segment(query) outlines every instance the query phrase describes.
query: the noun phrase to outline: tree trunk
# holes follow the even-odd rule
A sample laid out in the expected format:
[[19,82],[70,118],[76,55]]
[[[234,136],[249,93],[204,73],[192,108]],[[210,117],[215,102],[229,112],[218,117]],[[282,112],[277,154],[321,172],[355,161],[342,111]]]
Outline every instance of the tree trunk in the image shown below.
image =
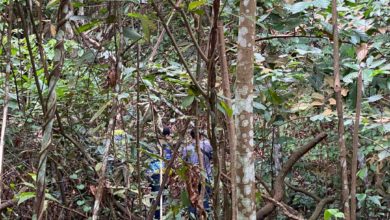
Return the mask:
[[[236,151],[236,134],[234,126],[233,117],[226,112],[225,119],[226,117],[227,131],[228,139],[230,151],[230,155],[231,185],[231,215],[231,219],[233,220],[237,219],[237,211],[236,180],[236,164],[235,166],[236,159],[235,155]],[[230,89],[230,85],[228,67],[226,55],[225,43],[223,23],[221,20],[218,24],[219,39],[220,51],[220,60],[222,76],[222,80],[223,94],[226,99],[226,104],[230,110],[232,108],[232,97]]]
[[334,88],[336,99],[336,104],[338,119],[338,142],[340,150],[341,177],[342,181],[342,185],[341,202],[346,220],[350,219],[349,195],[348,176],[347,160],[346,158],[347,154],[347,150],[345,145],[344,134],[343,104],[342,100],[341,91],[340,79],[339,54],[339,38],[337,18],[338,17],[337,6],[337,0],[332,0],[332,13],[333,35],[333,57],[334,61],[333,66],[334,70]]
[[61,0],[58,11],[57,18],[57,32],[56,37],[57,43],[55,46],[55,53],[53,69],[48,79],[48,97],[44,119],[43,137],[40,150],[38,170],[37,181],[36,196],[34,205],[34,209],[33,218],[38,219],[43,219],[45,208],[44,208],[46,181],[46,173],[47,159],[50,147],[52,143],[52,132],[53,124],[55,119],[56,105],[57,104],[56,97],[56,84],[60,77],[64,60],[64,50],[65,30],[66,16],[70,13],[71,7],[69,0]]
[[256,0],[242,0],[240,3],[239,28],[238,33],[238,46],[237,69],[237,74],[235,94],[235,107],[234,111],[237,142],[236,163],[236,174],[237,188],[235,189],[237,194],[237,220],[247,219],[254,220],[256,217],[255,192],[255,169],[254,162],[255,160],[253,150],[254,146],[253,115],[253,73],[254,67],[253,65],[256,12]]
[[[351,167],[351,219],[355,220],[357,216],[356,215],[356,207],[357,209],[356,200],[357,176],[356,178],[358,162],[359,138],[359,126],[361,110],[362,90],[362,67],[360,66],[357,82],[356,103],[356,111],[354,127],[353,134],[353,146],[352,144],[353,151]],[[363,60],[366,56],[368,51],[367,44],[362,44],[357,50],[358,61],[360,65]]]

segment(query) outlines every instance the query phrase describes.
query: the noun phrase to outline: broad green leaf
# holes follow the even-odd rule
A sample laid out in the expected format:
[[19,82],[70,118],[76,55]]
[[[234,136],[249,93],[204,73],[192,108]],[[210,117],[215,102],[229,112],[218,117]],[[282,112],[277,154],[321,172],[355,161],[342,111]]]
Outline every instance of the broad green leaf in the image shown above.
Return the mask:
[[85,205],[83,207],[83,211],[87,213],[88,212],[92,209],[91,206]]
[[369,168],[365,167],[364,168],[359,170],[356,175],[362,180],[364,180],[364,179],[367,175],[368,169]]
[[287,5],[286,8],[288,10],[293,14],[295,14],[301,12],[302,12],[308,8],[312,6],[312,2],[299,2],[297,3],[296,3],[292,5]]
[[141,21],[141,24],[144,35],[144,39],[148,41],[149,43],[150,39],[150,35],[152,30],[155,29],[155,23],[151,20],[150,19],[147,15],[145,15],[138,13],[128,13],[128,16],[131,17],[138,19]]
[[125,192],[127,191],[125,189],[121,189],[116,191],[112,194],[115,195],[116,195],[122,198],[126,198]]
[[54,201],[59,203],[59,201],[52,195],[48,193],[45,193],[45,198],[49,200]]
[[192,11],[202,6],[208,2],[205,0],[200,0],[198,1],[194,1],[189,3],[188,7],[188,11]]
[[181,193],[180,197],[181,199],[182,204],[184,207],[188,207],[190,205],[190,201],[189,196],[187,190],[182,190]]
[[182,107],[186,108],[187,107],[192,104],[192,103],[194,100],[195,96],[187,96],[183,99],[182,103]]
[[356,194],[356,197],[358,201],[362,201],[366,199],[367,195],[368,194],[363,193],[365,194]]
[[80,184],[76,185],[76,188],[80,190],[82,190],[86,187],[85,186],[84,184]]
[[34,173],[28,173],[29,176],[35,181],[36,181],[36,174]]
[[123,29],[123,33],[126,38],[128,38],[133,41],[140,40],[138,39],[142,38],[142,36],[132,28],[128,27],[124,27]]
[[368,199],[369,200],[373,203],[379,206],[381,206],[381,202],[379,201],[383,198],[380,196],[369,196]]
[[263,103],[257,102],[253,102],[253,107],[260,110],[265,110],[268,108],[262,104]]
[[85,204],[85,200],[79,200],[75,203],[79,206],[81,206]]
[[34,198],[36,194],[34,193],[36,192],[23,192],[17,195],[16,196],[16,200],[17,198],[18,202],[17,204],[19,205],[24,202],[28,200],[29,199]]
[[94,20],[96,21],[92,21],[79,27],[76,29],[78,33],[82,33],[86,31],[90,30],[97,26],[102,22],[98,20]]
[[27,182],[22,182],[22,184],[31,188],[34,189],[36,188],[34,184]]
[[226,114],[227,112],[228,117],[232,117],[233,113],[232,107],[231,109],[224,101],[221,101],[220,103],[225,112]]
[[68,177],[75,180],[76,179],[78,179],[78,175],[77,174],[73,174]]
[[337,209],[327,209],[326,211],[325,209],[324,216],[324,220],[330,220],[333,216],[337,218],[344,218],[344,214]]

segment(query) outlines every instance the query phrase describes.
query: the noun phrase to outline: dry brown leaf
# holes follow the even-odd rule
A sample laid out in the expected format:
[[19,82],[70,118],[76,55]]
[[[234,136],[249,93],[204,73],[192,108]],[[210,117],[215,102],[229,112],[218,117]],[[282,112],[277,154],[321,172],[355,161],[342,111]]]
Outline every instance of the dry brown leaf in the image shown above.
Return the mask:
[[345,97],[346,96],[347,96],[349,90],[344,88],[342,88],[341,93],[341,95]]
[[314,99],[323,100],[324,100],[324,96],[321,94],[317,93],[313,93],[312,96]]
[[333,98],[331,98],[328,100],[330,105],[336,105],[336,100]]
[[50,33],[53,38],[56,34],[56,27],[52,24],[50,24]]
[[334,81],[333,77],[329,76],[325,76],[324,80],[325,84],[327,84],[331,87],[333,88],[334,86]]
[[322,115],[327,116],[331,115],[333,112],[331,109],[325,109],[325,110],[322,114]]
[[317,101],[315,101],[310,104],[313,106],[322,106],[323,104],[324,103]]
[[361,62],[366,58],[368,51],[368,45],[367,43],[363,43],[358,47],[357,48],[357,57],[359,62]]

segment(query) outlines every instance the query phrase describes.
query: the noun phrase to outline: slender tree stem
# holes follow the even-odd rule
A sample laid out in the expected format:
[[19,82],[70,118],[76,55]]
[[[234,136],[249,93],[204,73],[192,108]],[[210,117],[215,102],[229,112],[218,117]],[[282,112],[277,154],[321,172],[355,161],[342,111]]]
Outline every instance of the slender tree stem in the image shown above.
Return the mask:
[[336,97],[336,104],[338,119],[338,141],[340,152],[341,180],[342,178],[342,190],[341,197],[342,205],[345,217],[346,220],[350,220],[349,192],[348,179],[348,173],[347,160],[346,158],[347,154],[347,150],[345,145],[344,132],[343,104],[341,92],[340,77],[340,69],[339,40],[338,23],[337,21],[338,17],[337,4],[337,0],[332,0],[332,13],[333,35],[333,62],[334,80],[334,89]]

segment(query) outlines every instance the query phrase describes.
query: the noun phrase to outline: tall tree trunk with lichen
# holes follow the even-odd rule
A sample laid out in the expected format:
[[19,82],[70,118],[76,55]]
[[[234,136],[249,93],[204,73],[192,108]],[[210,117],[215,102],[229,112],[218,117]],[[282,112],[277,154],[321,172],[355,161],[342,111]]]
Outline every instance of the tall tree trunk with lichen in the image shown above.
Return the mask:
[[61,74],[64,61],[64,48],[65,32],[66,16],[70,13],[71,9],[70,0],[61,0],[58,10],[57,19],[57,27],[55,51],[53,70],[48,77],[48,96],[44,118],[43,137],[41,145],[41,149],[39,155],[39,160],[37,180],[36,195],[34,206],[33,218],[38,219],[43,219],[44,209],[45,194],[46,182],[46,173],[47,159],[50,147],[52,143],[52,135],[53,125],[55,118],[56,106],[57,102],[56,97],[56,90],[55,90],[57,82],[59,79]]
[[337,19],[338,15],[337,6],[337,0],[332,0],[332,13],[333,35],[333,56],[334,64],[333,62],[334,80],[334,88],[336,99],[336,104],[338,119],[338,142],[340,150],[341,179],[342,179],[342,191],[341,195],[342,205],[345,217],[346,220],[350,220],[349,192],[348,177],[347,158],[346,160],[347,150],[345,145],[344,132],[343,106],[341,91],[340,76],[340,68],[339,41],[338,24]]
[[256,218],[255,191],[255,177],[254,156],[253,151],[254,147],[253,114],[253,73],[254,67],[253,65],[256,12],[256,0],[241,0],[240,5],[238,40],[237,75],[236,84],[234,109],[237,144],[236,159],[236,176],[237,186],[236,190],[237,198],[237,220],[249,219],[252,220]]

